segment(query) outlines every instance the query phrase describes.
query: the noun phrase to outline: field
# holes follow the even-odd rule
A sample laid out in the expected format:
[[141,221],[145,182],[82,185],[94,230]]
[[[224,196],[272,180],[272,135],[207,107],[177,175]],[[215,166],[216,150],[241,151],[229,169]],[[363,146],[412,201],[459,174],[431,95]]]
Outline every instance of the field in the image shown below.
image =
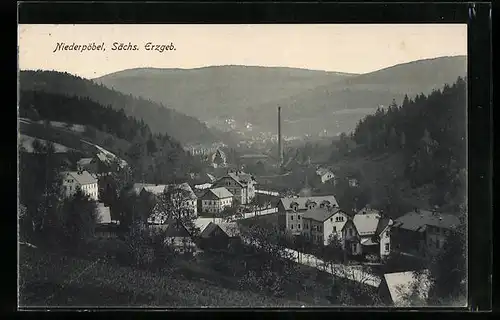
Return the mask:
[[121,266],[102,258],[87,259],[47,252],[42,250],[22,247],[20,251],[20,264],[19,268],[20,286],[20,307],[39,306],[109,306],[132,307],[147,306],[170,307],[198,307],[202,306],[221,307],[233,307],[244,306],[251,307],[300,306],[305,304],[298,301],[274,298],[246,291],[232,290],[209,282],[214,282],[199,277],[196,272],[165,272],[135,269],[130,267]]

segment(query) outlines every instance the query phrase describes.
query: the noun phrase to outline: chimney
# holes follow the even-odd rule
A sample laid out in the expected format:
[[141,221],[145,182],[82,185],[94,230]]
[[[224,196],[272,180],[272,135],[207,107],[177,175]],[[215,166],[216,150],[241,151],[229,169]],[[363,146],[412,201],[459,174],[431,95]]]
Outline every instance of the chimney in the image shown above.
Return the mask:
[[283,156],[282,143],[281,124],[281,107],[278,107],[278,143],[279,161],[279,162],[280,167],[283,163]]

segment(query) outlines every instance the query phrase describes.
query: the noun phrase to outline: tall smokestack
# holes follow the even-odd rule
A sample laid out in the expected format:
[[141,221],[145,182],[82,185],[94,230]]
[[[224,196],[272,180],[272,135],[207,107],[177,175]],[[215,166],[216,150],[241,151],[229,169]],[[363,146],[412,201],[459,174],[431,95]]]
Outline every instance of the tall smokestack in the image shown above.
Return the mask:
[[280,167],[283,163],[283,156],[282,143],[281,124],[281,107],[278,107],[278,143],[279,161],[279,162]]

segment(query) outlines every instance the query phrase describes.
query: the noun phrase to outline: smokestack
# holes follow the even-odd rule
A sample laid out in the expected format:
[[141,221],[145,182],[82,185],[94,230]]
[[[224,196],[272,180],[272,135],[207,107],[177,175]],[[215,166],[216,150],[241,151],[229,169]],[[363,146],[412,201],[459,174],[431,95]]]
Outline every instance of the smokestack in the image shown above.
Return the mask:
[[278,143],[279,161],[279,162],[280,167],[283,163],[283,156],[282,143],[281,124],[281,107],[278,107]]

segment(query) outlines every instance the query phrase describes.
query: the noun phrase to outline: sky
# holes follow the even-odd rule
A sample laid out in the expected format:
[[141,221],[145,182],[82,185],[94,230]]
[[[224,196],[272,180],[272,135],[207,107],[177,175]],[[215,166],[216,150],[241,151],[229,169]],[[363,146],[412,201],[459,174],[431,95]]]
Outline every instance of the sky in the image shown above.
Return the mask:
[[[120,70],[143,67],[187,69],[218,65],[239,65],[300,68],[351,73],[367,73],[398,64],[423,59],[445,56],[467,55],[467,24],[406,24],[402,25],[322,24],[196,25],[24,25],[18,27],[19,69],[24,70],[53,70],[66,72],[86,78],[94,78]],[[105,50],[88,51],[60,50],[54,52],[58,43],[85,45],[95,43],[97,47],[103,43]],[[137,45],[138,51],[112,51],[114,42]],[[173,45],[176,50],[146,50],[146,43],[157,45]]]

